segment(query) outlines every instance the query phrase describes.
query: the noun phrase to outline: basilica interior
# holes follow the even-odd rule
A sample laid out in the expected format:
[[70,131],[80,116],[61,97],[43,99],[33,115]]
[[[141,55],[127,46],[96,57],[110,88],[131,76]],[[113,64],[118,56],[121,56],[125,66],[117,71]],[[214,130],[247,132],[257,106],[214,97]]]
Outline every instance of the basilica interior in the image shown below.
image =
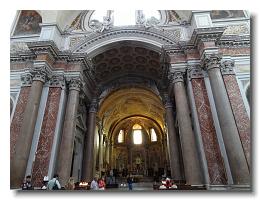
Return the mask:
[[[109,10],[105,11],[83,10],[72,11],[22,10],[17,12],[11,33],[10,63],[10,144],[11,176],[10,189],[17,189],[26,175],[31,174],[35,187],[40,187],[44,176],[52,177],[55,173],[59,174],[62,186],[72,176],[76,182],[89,182],[95,177],[104,177],[107,182],[126,181],[126,177],[130,174],[138,181],[149,182],[159,181],[162,177],[169,177],[176,181],[188,185],[202,185],[208,190],[250,190],[250,171],[251,167],[250,150],[250,19],[248,11],[238,10],[204,10],[184,11],[168,10],[146,11],[138,10],[127,13]],[[126,21],[119,21],[125,14],[129,17]],[[110,180],[109,176],[116,177]]]

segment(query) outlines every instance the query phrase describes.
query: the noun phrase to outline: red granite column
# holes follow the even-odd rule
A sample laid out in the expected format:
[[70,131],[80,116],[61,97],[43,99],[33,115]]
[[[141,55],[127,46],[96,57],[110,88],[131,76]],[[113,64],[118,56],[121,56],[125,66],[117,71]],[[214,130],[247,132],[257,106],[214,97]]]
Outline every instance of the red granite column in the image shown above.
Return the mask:
[[61,88],[63,84],[64,86],[64,77],[57,76],[53,76],[51,80],[50,81],[50,85],[44,116],[41,128],[41,131],[36,152],[35,159],[32,171],[33,185],[37,187],[39,187],[42,185],[42,181],[43,177],[48,175],[49,164],[51,155],[52,147],[57,119],[59,107],[60,98],[61,94]]
[[186,183],[189,184],[202,184],[203,182],[202,174],[200,165],[199,161],[199,157],[194,134],[192,128],[190,113],[186,92],[185,85],[184,87],[183,71],[176,71],[172,75],[172,81],[174,85],[174,93],[176,106],[177,116],[180,132],[180,138],[181,142],[184,168]]
[[249,168],[249,170],[251,165],[250,154],[250,146],[251,142],[250,137],[250,120],[246,111],[237,81],[235,75],[235,73],[233,69],[234,65],[234,61],[225,61],[221,69],[222,74],[231,106],[234,116],[238,130],[243,149],[246,157]]
[[[28,100],[31,88],[31,86],[30,88],[27,82],[26,86],[22,86],[20,92],[14,114],[11,124],[10,131],[10,157],[12,161],[13,157],[13,156],[15,152],[15,148],[17,140],[18,136],[19,138],[21,128],[23,121],[24,117],[24,113]],[[28,74],[27,77],[30,81],[30,85],[31,83],[31,75]],[[23,78],[26,78],[25,75]],[[23,83],[23,80],[22,81]]]
[[215,185],[227,185],[227,177],[226,173],[223,159],[221,153],[220,147],[217,138],[216,131],[214,125],[212,114],[208,97],[207,92],[202,73],[200,67],[193,67],[189,69],[189,78],[191,82],[194,99],[199,123],[201,137],[202,139],[203,147],[207,163],[208,170],[210,182],[210,184]]
[[58,161],[58,169],[57,173],[59,174],[60,180],[61,185],[64,186],[67,182],[70,176],[72,161],[73,154],[76,124],[76,120],[78,108],[79,100],[79,93],[81,89],[82,85],[82,83],[80,79],[74,78],[76,79],[71,79],[69,82],[69,91],[65,117],[64,122],[63,130],[60,147]]
[[211,55],[205,55],[204,62],[204,67],[207,69],[211,86],[214,99],[216,106],[217,113],[221,129],[226,150],[229,163],[234,184],[250,184],[250,176],[246,158],[244,154],[241,142],[232,110],[230,104],[229,100],[224,83],[220,70],[220,57],[216,53]]
[[43,86],[47,76],[47,71],[44,65],[40,67],[34,67],[31,72],[33,76],[33,80],[30,93],[26,107],[25,106],[23,121],[21,128],[21,132],[17,138],[15,150],[11,159],[11,171],[10,169],[11,177],[11,187],[15,188],[20,187],[21,182],[24,178],[27,164],[29,157],[31,146],[34,130],[38,112],[41,97]]

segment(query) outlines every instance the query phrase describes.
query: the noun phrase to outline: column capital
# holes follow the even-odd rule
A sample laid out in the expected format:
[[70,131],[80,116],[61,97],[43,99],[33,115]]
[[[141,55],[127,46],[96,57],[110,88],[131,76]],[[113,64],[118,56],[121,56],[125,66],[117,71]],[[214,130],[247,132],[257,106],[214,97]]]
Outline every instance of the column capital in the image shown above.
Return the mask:
[[234,61],[232,60],[228,60],[224,61],[221,65],[221,71],[222,75],[233,75],[235,74],[234,69]]
[[199,65],[195,65],[193,66],[189,66],[187,72],[189,81],[190,80],[198,78],[204,78],[204,77],[201,66]]
[[22,74],[21,77],[21,86],[25,87],[26,86],[31,86],[32,82],[32,74],[30,73],[24,73],[26,74]]
[[89,113],[96,113],[97,111],[97,107],[98,103],[96,98],[94,98],[90,104],[89,109]]
[[64,75],[58,74],[56,74],[52,76],[49,81],[49,87],[56,87],[65,88],[65,79]]
[[78,77],[73,77],[71,78],[67,78],[68,83],[69,87],[69,90],[75,90],[79,91],[81,90],[83,85],[82,80]]
[[205,54],[203,60],[202,58],[202,63],[203,69],[207,70],[208,71],[214,68],[220,68],[221,55],[219,54]]
[[183,70],[176,70],[172,72],[171,71],[168,77],[169,78],[171,83],[182,82],[184,82],[184,78],[185,70],[181,69]]
[[30,72],[32,76],[33,81],[40,81],[44,83],[45,83],[49,78],[50,80],[51,74],[50,68],[49,70],[48,67],[44,65],[39,65],[30,69]]

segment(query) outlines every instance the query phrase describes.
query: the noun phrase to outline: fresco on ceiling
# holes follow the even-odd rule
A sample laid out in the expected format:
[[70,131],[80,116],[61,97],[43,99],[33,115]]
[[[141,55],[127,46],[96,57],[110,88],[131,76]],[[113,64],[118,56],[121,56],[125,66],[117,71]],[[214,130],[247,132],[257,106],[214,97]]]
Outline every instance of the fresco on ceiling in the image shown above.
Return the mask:
[[211,13],[211,18],[213,19],[217,19],[232,18],[236,18],[245,17],[243,10],[212,10]]
[[19,18],[18,22],[16,26],[16,28],[13,35],[24,35],[33,34],[37,34],[41,32],[41,28],[39,24],[42,23],[42,19],[40,15],[35,11],[31,10],[23,10],[20,15]]

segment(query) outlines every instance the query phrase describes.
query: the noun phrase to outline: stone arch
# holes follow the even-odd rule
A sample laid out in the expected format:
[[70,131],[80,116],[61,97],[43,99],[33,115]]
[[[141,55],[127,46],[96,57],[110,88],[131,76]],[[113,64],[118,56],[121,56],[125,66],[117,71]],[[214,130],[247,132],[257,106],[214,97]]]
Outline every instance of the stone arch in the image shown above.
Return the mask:
[[109,48],[118,42],[129,41],[140,43],[145,46],[150,48],[156,51],[161,51],[162,45],[173,45],[177,44],[180,40],[181,30],[177,29],[173,32],[171,34],[166,32],[159,31],[154,28],[147,30],[145,28],[131,27],[124,28],[114,28],[106,32],[101,35],[97,33],[90,34],[89,36],[82,36],[82,38],[76,38],[80,41],[71,47],[71,51],[75,53],[87,53],[91,57],[96,55],[105,48]]

